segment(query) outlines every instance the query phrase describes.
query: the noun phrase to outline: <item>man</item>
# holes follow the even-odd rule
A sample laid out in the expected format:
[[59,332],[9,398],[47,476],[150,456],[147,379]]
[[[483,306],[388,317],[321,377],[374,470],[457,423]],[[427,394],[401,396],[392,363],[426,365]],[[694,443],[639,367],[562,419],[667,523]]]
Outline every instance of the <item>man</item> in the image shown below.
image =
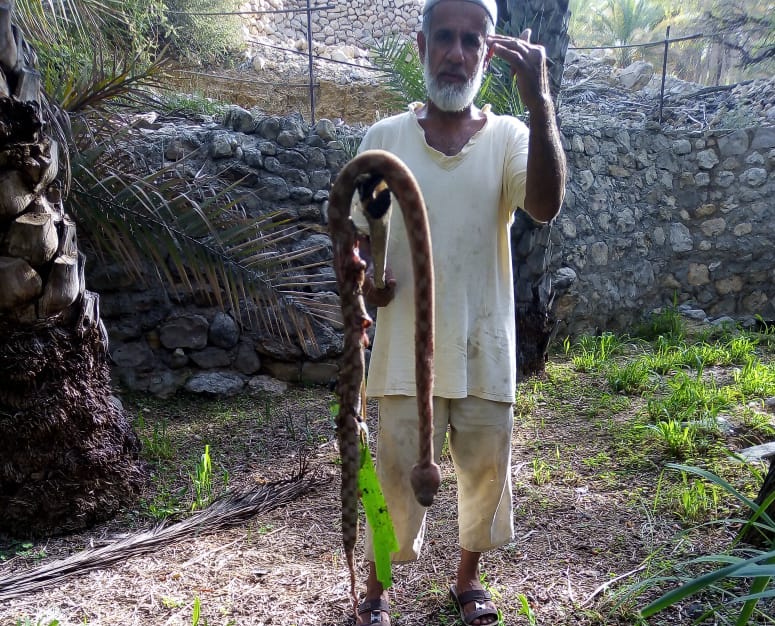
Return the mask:
[[[498,11],[495,0],[426,0],[422,29],[417,38],[429,98],[425,104],[415,103],[408,112],[377,122],[366,135],[360,149],[382,148],[401,158],[417,178],[428,208],[436,283],[436,331],[434,401],[434,442],[437,463],[447,430],[458,484],[460,559],[451,593],[465,624],[497,624],[498,611],[479,581],[480,553],[510,542],[513,532],[510,470],[513,411],[516,389],[516,339],[509,228],[519,207],[541,223],[556,217],[564,196],[565,162],[553,109],[543,47],[529,44],[529,30],[518,39],[493,34]],[[401,212],[394,210],[388,250],[392,275],[385,289],[366,284],[366,300],[379,308],[366,394],[379,398],[378,471],[400,546],[393,561],[417,560],[423,540],[426,510],[415,501],[408,477],[418,448],[413,349],[413,298],[411,262]],[[506,60],[516,78],[520,95],[529,112],[529,129],[516,118],[495,115],[472,104],[489,61],[488,52]],[[387,596],[376,577],[371,540],[367,534],[366,556],[370,566],[364,602],[359,606],[357,624],[390,624]]]

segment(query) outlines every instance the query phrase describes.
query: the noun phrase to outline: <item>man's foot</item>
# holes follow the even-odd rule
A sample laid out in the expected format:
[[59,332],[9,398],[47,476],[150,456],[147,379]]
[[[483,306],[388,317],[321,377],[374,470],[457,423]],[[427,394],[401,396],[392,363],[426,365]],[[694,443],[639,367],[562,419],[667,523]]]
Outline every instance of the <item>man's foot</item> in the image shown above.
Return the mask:
[[455,585],[450,586],[450,594],[461,616],[463,623],[467,626],[474,626],[495,625],[499,623],[498,610],[493,602],[490,594],[484,590],[480,582],[479,571],[479,562],[481,553],[461,549],[461,555]]
[[480,587],[472,587],[466,591],[458,592],[456,585],[450,585],[450,595],[460,614],[463,623],[467,626],[474,626],[493,625],[498,624],[498,609],[492,601],[492,597],[487,591]]
[[388,601],[383,597],[371,600],[365,600],[358,606],[356,626],[373,626],[375,625],[390,626],[389,608]]

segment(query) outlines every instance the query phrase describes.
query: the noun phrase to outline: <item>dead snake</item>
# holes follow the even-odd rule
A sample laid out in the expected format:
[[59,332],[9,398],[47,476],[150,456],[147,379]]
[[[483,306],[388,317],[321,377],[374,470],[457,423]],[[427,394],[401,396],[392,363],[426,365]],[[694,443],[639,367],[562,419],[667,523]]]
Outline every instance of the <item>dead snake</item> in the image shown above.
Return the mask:
[[[366,264],[359,256],[357,232],[350,218],[351,199],[358,188],[364,210],[368,211],[370,203],[384,203],[387,191],[376,182],[382,180],[395,196],[402,211],[412,257],[415,309],[415,363],[416,393],[419,421],[419,452],[417,464],[412,468],[411,483],[417,500],[424,506],[430,506],[440,483],[440,470],[433,460],[433,413],[432,402],[434,335],[434,308],[433,271],[428,220],[425,205],[415,178],[400,159],[385,151],[368,150],[355,157],[342,169],[332,188],[329,199],[329,230],[333,245],[334,266],[338,284],[344,327],[344,345],[337,388],[339,399],[339,411],[336,424],[341,460],[342,537],[350,575],[352,601],[357,604],[355,592],[354,550],[358,532],[358,472],[360,465],[360,440],[365,409],[362,401],[364,374],[364,350],[368,345],[366,329],[373,323],[364,306],[363,293]],[[375,242],[372,235],[372,248],[384,246],[386,242]]]

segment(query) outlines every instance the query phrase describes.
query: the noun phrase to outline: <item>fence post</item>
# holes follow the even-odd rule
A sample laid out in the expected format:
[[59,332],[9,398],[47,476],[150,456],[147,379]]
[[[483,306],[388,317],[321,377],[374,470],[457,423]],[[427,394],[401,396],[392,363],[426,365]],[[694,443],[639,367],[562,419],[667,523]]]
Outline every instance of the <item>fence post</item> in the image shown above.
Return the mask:
[[662,124],[663,118],[663,102],[667,62],[669,43],[670,28],[669,24],[666,29],[666,32],[664,44],[664,51],[661,83],[659,111],[659,123]]
[[308,63],[309,81],[309,90],[311,117],[311,123],[315,124],[315,111],[314,74],[313,62],[312,39],[312,21],[311,17],[312,13],[311,6],[311,0],[306,0],[307,28]]

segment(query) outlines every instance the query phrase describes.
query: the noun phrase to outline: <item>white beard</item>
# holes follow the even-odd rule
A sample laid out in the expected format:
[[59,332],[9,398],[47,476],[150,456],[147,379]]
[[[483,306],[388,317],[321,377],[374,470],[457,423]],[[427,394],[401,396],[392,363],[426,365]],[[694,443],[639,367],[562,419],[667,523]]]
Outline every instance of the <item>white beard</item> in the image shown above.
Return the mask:
[[482,84],[484,69],[483,64],[479,64],[477,71],[469,80],[462,84],[447,84],[441,83],[432,75],[429,65],[429,58],[426,54],[424,66],[424,78],[429,99],[441,110],[447,112],[460,112],[472,104]]

